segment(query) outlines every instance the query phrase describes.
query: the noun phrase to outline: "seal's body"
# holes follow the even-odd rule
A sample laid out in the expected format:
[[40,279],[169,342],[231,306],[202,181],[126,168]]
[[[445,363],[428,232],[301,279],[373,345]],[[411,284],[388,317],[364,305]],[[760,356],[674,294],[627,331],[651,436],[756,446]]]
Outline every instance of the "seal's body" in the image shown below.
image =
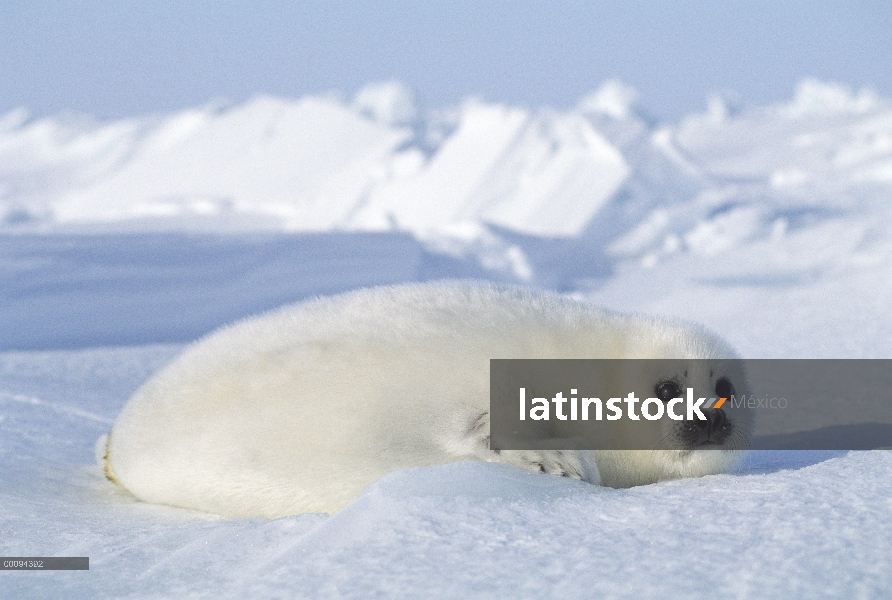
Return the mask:
[[[108,477],[142,500],[201,510],[232,517],[262,516],[271,518],[306,512],[335,512],[355,498],[364,487],[393,470],[470,459],[498,461],[617,487],[725,471],[735,462],[736,451],[489,451],[489,359],[496,358],[728,358],[732,352],[719,339],[691,326],[602,311],[558,295],[476,283],[428,283],[366,289],[292,305],[226,327],[197,342],[135,392],[119,416],[107,440],[104,465]],[[641,381],[642,387],[653,391],[655,382]]]

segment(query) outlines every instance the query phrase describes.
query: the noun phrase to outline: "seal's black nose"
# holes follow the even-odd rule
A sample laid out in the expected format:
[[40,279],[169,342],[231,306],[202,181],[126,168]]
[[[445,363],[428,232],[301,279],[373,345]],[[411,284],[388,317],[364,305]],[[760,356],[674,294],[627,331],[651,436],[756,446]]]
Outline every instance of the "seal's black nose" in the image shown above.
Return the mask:
[[730,424],[723,409],[704,409],[703,412],[706,417],[705,421],[696,418],[692,420],[693,425],[700,433],[704,442],[722,443],[728,437],[730,430]]

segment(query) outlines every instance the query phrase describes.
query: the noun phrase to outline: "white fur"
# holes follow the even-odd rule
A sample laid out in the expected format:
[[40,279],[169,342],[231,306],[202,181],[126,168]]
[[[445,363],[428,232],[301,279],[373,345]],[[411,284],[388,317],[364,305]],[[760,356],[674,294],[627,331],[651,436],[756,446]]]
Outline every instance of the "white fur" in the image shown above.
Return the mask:
[[730,349],[711,335],[687,325],[602,311],[555,294],[473,283],[429,283],[367,289],[293,305],[226,327],[199,341],[140,388],[127,403],[111,431],[105,453],[105,469],[110,478],[142,500],[202,510],[232,517],[262,516],[271,518],[306,512],[335,512],[355,498],[363,488],[393,470],[470,459],[501,461],[618,487],[723,471],[733,464],[735,452],[701,451],[679,457],[671,451],[583,451],[493,452],[488,449],[489,358],[719,358],[731,356]]

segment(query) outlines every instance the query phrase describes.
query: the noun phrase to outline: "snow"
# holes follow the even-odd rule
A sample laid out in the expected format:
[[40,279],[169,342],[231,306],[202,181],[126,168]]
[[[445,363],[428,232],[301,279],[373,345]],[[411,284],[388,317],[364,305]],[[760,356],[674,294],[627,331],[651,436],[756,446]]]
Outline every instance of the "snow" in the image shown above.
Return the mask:
[[0,311],[0,350],[58,348],[190,341],[215,328],[243,316],[267,310],[293,300],[372,285],[394,283],[417,278],[424,268],[425,255],[419,243],[406,234],[352,234],[322,233],[299,236],[256,233],[249,236],[201,236],[167,233],[44,236],[38,235],[0,236],[0,298],[4,299]]
[[614,491],[492,464],[466,462],[392,473],[335,516],[304,515],[275,520],[234,520],[137,502],[108,483],[94,463],[94,446],[134,389],[196,337],[233,320],[294,300],[375,284],[453,277],[475,277],[558,289],[586,301],[623,310],[675,316],[706,324],[750,358],[892,358],[892,102],[871,92],[805,79],[788,102],[766,107],[740,107],[716,97],[707,111],[672,124],[651,122],[636,110],[634,89],[610,81],[570,109],[509,107],[471,98],[456,107],[428,111],[398,82],[373,83],[353,97],[258,98],[239,106],[209,105],[173,113],[105,123],[70,114],[33,120],[24,109],[0,117],[0,543],[0,555],[90,555],[90,572],[2,572],[0,596],[126,598],[215,597],[693,597],[876,598],[892,591],[892,453],[872,452],[753,452],[735,473]]
[[399,125],[410,124],[417,118],[417,109],[413,92],[400,81],[387,81],[385,82],[371,83],[359,90],[353,99],[352,108],[385,125]]

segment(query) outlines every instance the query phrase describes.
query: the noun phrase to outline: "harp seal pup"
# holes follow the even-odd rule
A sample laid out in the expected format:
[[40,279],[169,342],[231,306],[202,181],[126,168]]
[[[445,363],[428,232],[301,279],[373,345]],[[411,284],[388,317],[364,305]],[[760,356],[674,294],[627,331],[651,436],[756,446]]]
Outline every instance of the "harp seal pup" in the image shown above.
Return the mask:
[[[749,426],[742,418],[722,418],[724,435],[710,442],[692,442],[683,450],[629,451],[490,451],[489,446],[489,358],[728,358],[734,355],[726,344],[700,328],[676,322],[608,312],[557,294],[471,282],[434,282],[363,289],[291,305],[227,326],[201,339],[139,388],[125,405],[109,433],[97,442],[100,463],[109,479],[141,500],[215,513],[227,517],[278,517],[308,512],[337,512],[379,477],[399,469],[470,459],[499,462],[613,487],[625,487],[687,476],[700,476],[729,470],[739,457],[739,439]],[[633,387],[641,398],[651,397],[660,380],[644,378]],[[663,421],[657,437],[691,423]],[[719,443],[721,450],[692,450],[702,443]],[[715,387],[722,373],[695,385]],[[675,384],[692,385],[676,376]]]

